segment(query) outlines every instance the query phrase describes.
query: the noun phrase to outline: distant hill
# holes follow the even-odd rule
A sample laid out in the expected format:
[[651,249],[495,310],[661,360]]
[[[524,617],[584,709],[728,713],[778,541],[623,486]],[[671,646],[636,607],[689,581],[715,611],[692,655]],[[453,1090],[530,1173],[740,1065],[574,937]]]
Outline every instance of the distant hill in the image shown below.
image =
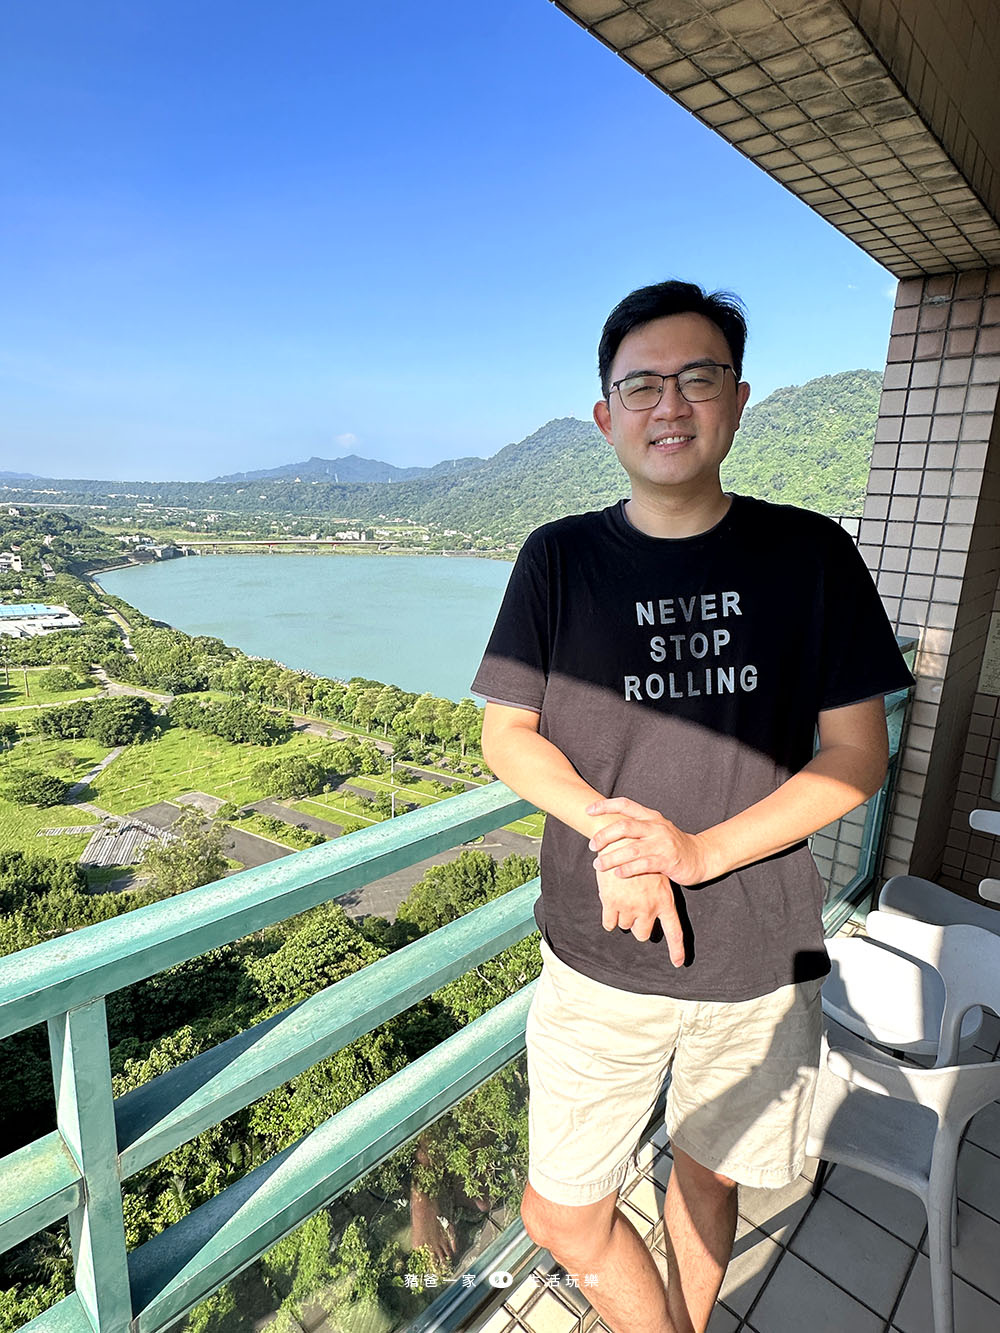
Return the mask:
[[[40,487],[8,481],[0,489],[7,501],[45,505],[62,498],[75,503],[106,505],[109,513],[133,512],[138,502],[241,514],[337,516],[370,524],[386,518],[403,518],[505,542],[518,542],[537,524],[571,512],[601,507],[628,493],[628,481],[614,454],[592,423],[561,417],[488,458],[449,460],[429,469],[390,469],[395,473],[415,472],[419,475],[388,481],[306,480],[301,463],[270,471],[283,475],[197,483],[161,482],[45,481]],[[877,414],[880,379],[874,371],[861,370],[820,377],[805,384],[779,389],[748,410],[722,473],[727,489],[838,515],[861,513]],[[311,460],[324,466],[343,465],[348,460]],[[389,469],[390,465],[358,459],[356,463]]]
[[0,481],[33,480],[41,480],[37,475],[25,472],[0,471]]
[[861,514],[865,495],[882,377],[871,370],[856,370],[816,378],[801,386],[782,387],[747,411],[721,475],[727,488],[774,501],[794,504],[831,514]]
[[390,464],[351,454],[337,459],[324,459],[315,456],[303,462],[282,465],[275,468],[236,473],[214,478],[213,482],[224,484],[266,480],[284,480],[308,482],[361,483],[392,482],[432,477],[456,471],[469,471],[483,466],[486,460],[476,457],[445,461],[429,467],[400,468]]

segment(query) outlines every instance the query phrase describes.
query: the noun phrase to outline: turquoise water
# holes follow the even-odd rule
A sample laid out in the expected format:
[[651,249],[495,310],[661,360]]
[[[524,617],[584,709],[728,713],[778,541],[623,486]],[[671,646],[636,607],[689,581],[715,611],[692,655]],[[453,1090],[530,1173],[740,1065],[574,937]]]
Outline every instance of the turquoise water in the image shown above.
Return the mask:
[[425,556],[220,556],[187,558],[101,573],[100,585],[148,615],[192,634],[213,635],[251,655],[272,658],[290,667],[342,679],[362,676],[456,700],[468,694],[512,567],[495,560]]

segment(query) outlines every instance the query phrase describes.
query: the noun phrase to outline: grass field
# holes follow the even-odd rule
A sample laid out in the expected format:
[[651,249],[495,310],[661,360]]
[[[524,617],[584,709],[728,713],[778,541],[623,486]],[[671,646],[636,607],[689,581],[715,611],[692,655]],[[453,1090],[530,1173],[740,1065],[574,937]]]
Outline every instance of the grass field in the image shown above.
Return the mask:
[[[236,830],[249,832],[287,847],[292,850],[302,850],[301,845],[283,832],[275,833],[266,826],[265,817],[256,812],[232,822],[232,827]],[[293,822],[290,817],[289,822]]]
[[[331,791],[293,803],[295,810],[321,818],[329,818],[336,822],[339,816],[366,822],[379,822],[381,816],[371,810],[363,810],[349,793]],[[350,779],[351,784],[366,788],[375,794],[379,791],[396,791],[400,799],[412,805],[427,806],[449,798],[434,791],[430,780],[426,779],[403,784],[391,782],[386,775],[363,775]],[[510,831],[532,837],[541,837],[544,825],[544,815],[536,813],[504,826]],[[448,773],[442,773],[442,780],[449,780]]]
[[296,734],[279,746],[236,745],[213,736],[180,728],[170,728],[159,739],[130,747],[94,781],[92,800],[102,807],[119,814],[196,790],[239,804],[269,795],[250,779],[250,771],[260,759],[283,756],[317,747],[317,738]]
[[[37,837],[40,828],[93,825],[99,822],[94,814],[71,806],[61,805],[44,809],[16,805],[0,798],[0,851],[20,851],[35,855],[45,855],[61,860],[76,860],[86,845],[90,835],[62,835],[50,838]],[[69,782],[77,780],[107,754],[107,749],[90,740],[63,740],[31,737],[22,740],[0,760],[1,766],[14,765],[51,771]]]
[[[126,748],[94,781],[82,798],[119,815],[196,790],[239,805],[271,795],[252,781],[249,773],[258,760],[321,748],[322,740],[298,732],[279,747],[235,745],[213,736],[171,727],[156,740]],[[0,801],[0,850],[20,850],[75,860],[86,844],[87,835],[37,838],[38,828],[96,824],[96,815],[65,805],[42,811]],[[68,781],[78,780],[109,752],[89,739],[73,741],[27,737],[3,758],[5,763],[18,763],[56,773]],[[291,803],[292,808],[340,824],[350,821],[362,825],[380,822],[381,815],[363,808],[352,794],[332,791]],[[394,790],[410,805],[425,806],[447,798],[436,792],[427,778],[397,784],[386,775],[360,775],[350,781],[375,793]],[[512,831],[536,837],[541,835],[543,817],[536,814],[506,826]],[[252,817],[236,825],[268,836]],[[442,771],[441,779],[454,782],[454,776]]]
[[382,817],[373,810],[363,810],[356,798],[347,793],[333,792],[319,794],[288,803],[293,810],[338,824],[350,821],[364,825],[381,822]]
[[[48,668],[11,668],[9,684],[0,683],[0,709],[55,703],[68,703],[78,699],[94,697],[101,693],[101,687],[96,684],[78,690],[56,691],[43,688],[40,683],[40,677]],[[27,691],[25,687],[25,674],[27,678]]]
[[96,826],[99,821],[89,812],[61,805],[45,809],[19,806],[0,798],[0,852],[15,851],[62,860],[76,861],[88,842],[90,834],[38,837],[38,830],[45,828],[92,825]]

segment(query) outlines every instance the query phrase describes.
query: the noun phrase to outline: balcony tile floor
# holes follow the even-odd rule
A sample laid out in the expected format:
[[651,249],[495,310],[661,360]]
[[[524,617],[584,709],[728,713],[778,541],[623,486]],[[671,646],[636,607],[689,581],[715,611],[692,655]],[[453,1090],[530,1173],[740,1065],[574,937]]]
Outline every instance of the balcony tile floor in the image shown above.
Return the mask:
[[[841,1165],[832,1167],[819,1198],[811,1197],[812,1162],[802,1177],[786,1190],[743,1190],[735,1249],[708,1333],[862,1333],[932,1333],[925,1218],[917,1197]],[[1000,1328],[1000,1103],[993,1103],[975,1117],[959,1158],[960,1238],[954,1254],[956,1333],[997,1333]],[[569,1287],[561,1269],[537,1266],[480,1328],[481,1333],[600,1333],[607,1330],[587,1301],[585,1286]],[[671,1162],[662,1131],[640,1153],[638,1173],[622,1189],[627,1213],[647,1241],[661,1269],[663,1265],[661,1206]],[[1000,1019],[986,1015],[978,1057],[998,1058]]]

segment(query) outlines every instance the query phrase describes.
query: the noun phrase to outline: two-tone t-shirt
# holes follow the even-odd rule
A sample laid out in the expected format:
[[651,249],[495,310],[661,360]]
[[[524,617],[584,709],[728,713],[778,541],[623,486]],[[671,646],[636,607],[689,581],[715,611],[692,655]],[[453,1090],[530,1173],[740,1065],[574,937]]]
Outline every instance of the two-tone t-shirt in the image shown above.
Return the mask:
[[[490,699],[540,712],[540,731],[565,753],[581,776],[604,796],[626,796],[660,811],[684,831],[699,832],[747,808],[771,793],[812,758],[818,713],[906,687],[913,683],[871,578],[850,536],[833,521],[810,512],[735,495],[724,518],[707,532],[685,539],[653,538],[630,525],[622,504],[547,524],[529,537],[518,556],[487,651],[471,688]],[[588,840],[550,816],[542,845],[542,892],[535,915],[550,947],[570,967],[618,989],[722,1001],[749,999],[791,982],[823,976],[828,968],[821,921],[823,884],[805,843],[700,886],[675,888],[689,959],[680,970],[672,966],[658,925],[650,942],[604,928]]]

